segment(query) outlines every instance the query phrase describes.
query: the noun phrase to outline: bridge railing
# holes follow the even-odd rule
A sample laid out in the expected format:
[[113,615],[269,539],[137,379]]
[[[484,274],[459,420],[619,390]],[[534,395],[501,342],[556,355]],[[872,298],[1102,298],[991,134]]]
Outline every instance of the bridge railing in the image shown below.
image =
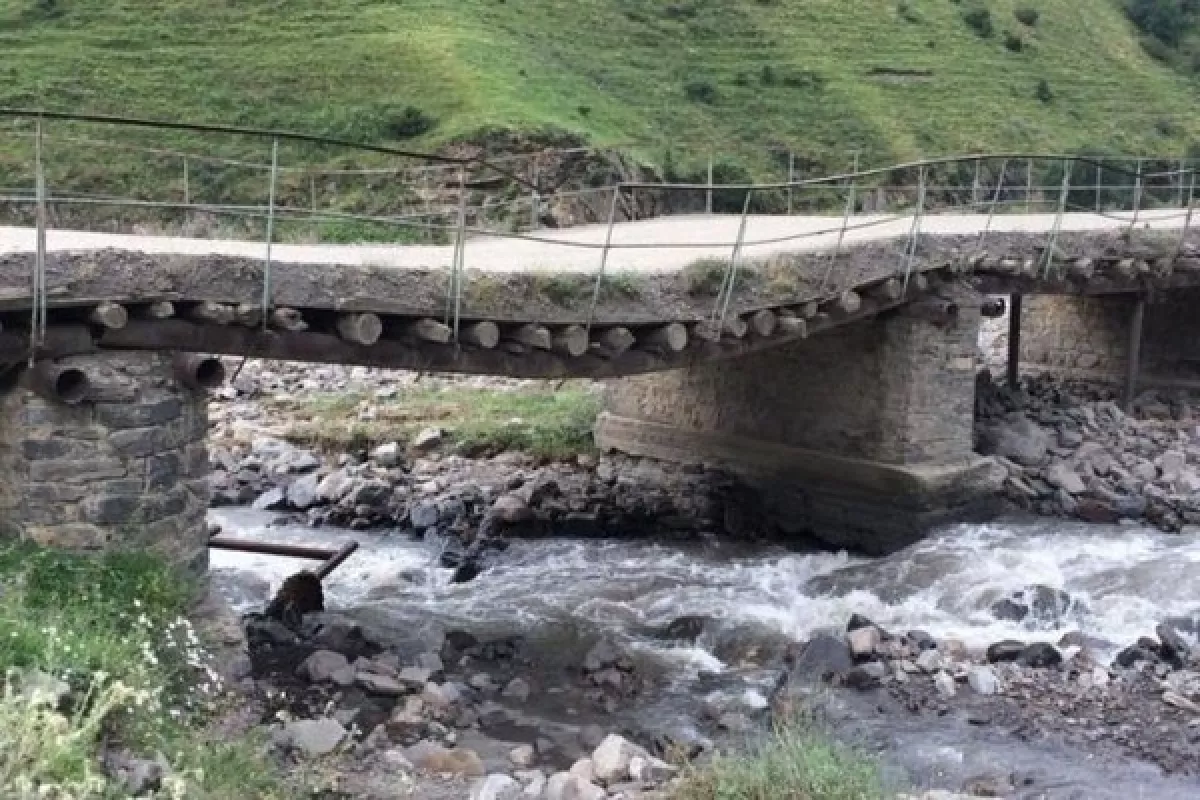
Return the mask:
[[[1198,164],[1184,160],[1025,153],[976,154],[857,169],[840,174],[758,183],[717,183],[710,168],[704,182],[669,182],[608,152],[572,147],[555,151],[551,176],[544,161],[482,156],[477,152],[430,154],[280,131],[0,109],[0,223],[36,228],[40,269],[44,269],[46,234],[53,229],[261,241],[268,266],[263,293],[263,306],[271,307],[271,245],[368,243],[443,245],[415,265],[448,270],[447,304],[458,309],[468,267],[472,242],[507,239],[541,247],[546,264],[569,251],[596,276],[588,323],[603,281],[637,253],[694,253],[696,259],[719,259],[723,270],[712,313],[723,320],[739,287],[739,271],[747,259],[791,249],[831,251],[820,292],[837,288],[840,253],[851,241],[877,232],[893,243],[902,272],[911,273],[926,220],[936,215],[975,215],[980,248],[999,217],[1038,214],[1052,216],[1045,235],[1056,237],[1064,215],[1083,213],[1132,229],[1150,218],[1190,225]],[[705,223],[657,236],[613,236],[617,223],[708,213],[734,224]],[[571,226],[595,226],[589,235],[570,236]]]

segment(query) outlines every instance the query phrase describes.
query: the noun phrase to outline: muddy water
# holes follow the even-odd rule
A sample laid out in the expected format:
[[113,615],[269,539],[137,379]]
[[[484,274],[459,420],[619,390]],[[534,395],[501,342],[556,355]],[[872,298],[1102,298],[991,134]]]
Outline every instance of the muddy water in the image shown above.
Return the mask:
[[[794,553],[778,548],[748,548],[712,541],[686,546],[638,542],[551,540],[513,543],[498,565],[470,584],[451,585],[449,570],[438,569],[439,543],[415,541],[404,534],[366,534],[269,525],[273,516],[240,510],[212,512],[226,531],[245,537],[304,543],[339,543],[356,536],[363,548],[327,581],[327,603],[402,627],[435,622],[489,636],[521,634],[544,643],[539,658],[578,662],[587,644],[602,634],[622,640],[659,678],[663,689],[619,722],[644,728],[692,726],[702,698],[714,691],[746,697],[750,703],[767,692],[778,671],[740,667],[746,659],[765,664],[789,642],[823,628],[841,628],[855,611],[892,630],[919,629],[980,647],[1002,638],[1055,641],[1074,629],[1102,641],[1101,654],[1109,656],[1168,617],[1193,617],[1200,609],[1200,540],[1134,527],[1096,527],[1049,520],[1005,520],[991,524],[954,526],[892,557],[870,560],[829,553]],[[824,699],[840,730],[882,752],[896,778],[924,786],[956,788],[973,775],[1023,770],[1037,775],[1035,797],[1200,798],[1196,779],[1163,777],[1151,766],[1097,760],[1065,746],[1028,745],[1004,731],[970,727],[964,722],[880,714],[860,696],[839,692]],[[288,559],[214,551],[213,566],[220,583],[244,609],[262,604],[267,592],[299,566]],[[990,609],[995,601],[1034,584],[1065,590],[1072,600],[1064,613],[1019,622],[997,619]],[[657,631],[683,615],[708,618],[695,642],[664,641]]]

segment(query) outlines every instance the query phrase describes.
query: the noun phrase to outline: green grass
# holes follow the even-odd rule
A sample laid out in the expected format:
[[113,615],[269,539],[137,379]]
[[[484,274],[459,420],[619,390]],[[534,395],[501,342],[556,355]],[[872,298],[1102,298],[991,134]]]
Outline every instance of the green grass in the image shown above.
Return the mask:
[[744,753],[716,756],[711,763],[686,775],[682,784],[673,794],[671,800],[882,800],[886,797],[877,764],[866,756],[836,743],[802,721],[777,729],[772,736],[756,748]]
[[[1081,151],[1181,157],[1200,140],[1200,108],[1194,82],[1146,53],[1119,0],[1039,0],[1036,25],[1025,25],[1014,16],[1029,0],[854,0],[524,0],[515,3],[492,0],[309,0],[296,4],[77,0],[0,0],[0,104],[293,129],[359,140],[431,149],[491,129],[571,133],[599,146],[615,146],[679,174],[699,174],[709,154],[756,177],[780,177],[790,148],[803,175],[843,170],[859,150],[866,164],[981,150]],[[63,141],[62,137],[83,135],[268,161],[266,142],[53,125],[48,132],[47,159],[51,188],[162,198],[182,197],[181,160]],[[387,176],[319,179],[285,172],[279,189],[282,204],[307,208],[315,194],[319,204],[373,215],[421,205],[411,185]],[[265,172],[193,161],[189,178],[192,199],[261,202],[267,193]],[[346,167],[379,164],[380,158],[288,144],[280,150],[283,166],[309,162]],[[30,185],[28,139],[0,146],[0,184]],[[965,8],[988,9],[996,34],[982,38],[964,19]],[[381,238],[376,230],[333,225],[329,238]],[[1019,53],[1004,46],[1010,32],[1023,40]],[[1053,99],[1037,97],[1043,80]]]
[[[62,797],[111,798],[122,796],[98,771],[95,758],[101,736],[146,758],[161,752],[191,797],[215,800],[286,797],[277,776],[253,741],[229,741],[206,734],[205,724],[224,704],[220,684],[184,615],[192,588],[162,563],[142,555],[75,556],[28,545],[0,545],[0,666],[5,676],[0,697],[0,796],[22,798],[25,785],[59,784],[73,789]],[[72,687],[73,707],[61,714],[49,708],[33,708],[16,693],[21,674],[35,669],[63,679]]]
[[[406,442],[425,427],[436,426],[446,429],[450,447],[473,453],[496,453],[509,450],[520,451],[543,459],[563,459],[594,450],[592,431],[602,401],[593,391],[568,385],[558,389],[522,389],[509,391],[455,388],[446,390],[418,389],[405,391],[386,401],[371,399],[359,394],[320,394],[274,403],[292,420],[286,435],[293,440],[319,448],[342,451],[366,448],[391,441]],[[374,419],[360,419],[360,410],[368,404],[375,409]]]

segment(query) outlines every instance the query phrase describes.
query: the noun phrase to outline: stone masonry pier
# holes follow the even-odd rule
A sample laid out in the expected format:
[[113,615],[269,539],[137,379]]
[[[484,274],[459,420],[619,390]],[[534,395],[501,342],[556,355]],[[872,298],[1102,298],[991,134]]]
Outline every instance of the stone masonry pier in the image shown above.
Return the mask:
[[974,511],[990,493],[991,464],[972,453],[974,389],[978,359],[979,303],[963,296],[955,314],[944,313],[954,300],[912,305],[823,336],[726,362],[613,382],[607,410],[597,425],[599,446],[678,461],[718,464],[738,472],[764,491],[772,515],[786,531],[811,534],[830,544],[876,553],[892,551],[920,538],[931,526]]
[[100,551],[112,548],[138,549],[154,552],[198,575],[207,569],[207,536],[205,516],[209,501],[208,466],[206,447],[207,412],[205,396],[178,383],[169,353],[102,353],[60,360],[59,366],[80,368],[91,385],[85,401],[72,405],[46,398],[23,385],[7,385],[0,394],[0,536],[21,538],[75,550]]

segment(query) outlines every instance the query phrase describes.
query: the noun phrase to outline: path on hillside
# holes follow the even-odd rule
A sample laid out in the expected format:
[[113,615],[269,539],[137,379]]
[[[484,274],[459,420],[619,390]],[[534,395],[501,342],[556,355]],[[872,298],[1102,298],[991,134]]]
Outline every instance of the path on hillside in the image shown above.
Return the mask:
[[[739,215],[686,215],[623,223],[614,226],[607,268],[611,272],[667,273],[677,271],[702,258],[730,258],[741,220]],[[598,268],[608,228],[602,224],[541,232],[512,237],[476,234],[467,241],[465,268],[500,273],[535,272],[592,273]],[[46,247],[53,253],[110,249],[161,255],[219,255],[262,259],[266,253],[263,242],[49,230]],[[272,259],[280,263],[432,269],[449,267],[453,252],[452,245],[276,245],[272,249]],[[747,218],[743,258],[757,261],[778,253],[819,251],[836,248],[843,219],[835,216],[754,215]],[[909,236],[913,223],[912,216],[861,215],[852,217],[842,246]],[[987,215],[937,214],[923,217],[919,231],[925,235],[968,236],[982,232],[987,225]],[[1069,213],[1062,216],[1061,232],[1117,231],[1130,224],[1131,212]],[[1048,233],[1053,230],[1056,214],[999,214],[992,219],[990,233]],[[29,253],[35,249],[35,231],[30,228],[0,227],[0,253]],[[1138,228],[1182,229],[1187,215],[1180,208],[1140,212]]]

